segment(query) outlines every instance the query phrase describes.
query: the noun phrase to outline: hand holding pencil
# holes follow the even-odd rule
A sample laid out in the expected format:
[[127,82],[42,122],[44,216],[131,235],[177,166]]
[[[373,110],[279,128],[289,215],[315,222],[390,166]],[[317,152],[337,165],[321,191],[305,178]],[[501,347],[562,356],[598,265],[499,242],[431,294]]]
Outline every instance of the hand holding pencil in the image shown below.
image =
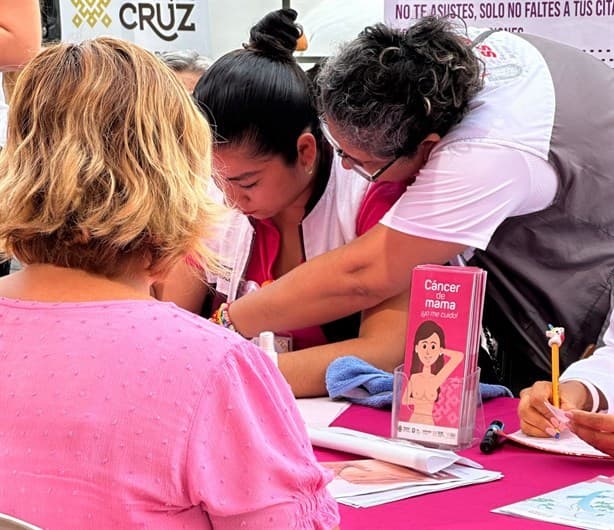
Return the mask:
[[[534,436],[542,436],[546,435],[559,438],[561,430],[566,428],[567,418],[562,422],[557,411],[562,407],[559,383],[560,368],[559,363],[559,348],[564,340],[564,328],[550,325],[545,334],[548,339],[548,344],[551,349],[552,373],[551,382],[539,381],[529,388],[523,389],[520,394],[521,399],[518,410],[521,421],[521,429],[527,434]],[[566,398],[564,409],[574,408],[573,398],[571,404]]]
[[[553,406],[549,404],[553,402],[553,392],[552,381],[538,381],[530,387],[523,389],[520,393],[520,400],[518,410],[520,421],[520,426],[523,432],[531,436],[556,438],[558,434],[567,429],[569,425],[568,421],[562,422],[553,412]],[[587,393],[586,389],[582,383],[577,381],[567,381],[560,384],[559,390],[560,410],[565,411],[582,409]]]
[[566,422],[561,422],[555,409],[571,410],[578,407],[581,402],[580,397],[584,392],[577,389],[578,385],[582,390],[584,386],[576,382],[563,383],[565,387],[562,397],[559,382],[560,371],[559,358],[559,349],[565,339],[565,331],[563,327],[555,327],[550,324],[545,334],[548,339],[548,345],[551,349],[551,358],[552,370],[551,381],[537,381],[532,387],[523,389],[520,393],[520,402],[518,411],[521,422],[521,428],[524,433],[533,436],[549,436],[558,438],[562,429],[567,429]]

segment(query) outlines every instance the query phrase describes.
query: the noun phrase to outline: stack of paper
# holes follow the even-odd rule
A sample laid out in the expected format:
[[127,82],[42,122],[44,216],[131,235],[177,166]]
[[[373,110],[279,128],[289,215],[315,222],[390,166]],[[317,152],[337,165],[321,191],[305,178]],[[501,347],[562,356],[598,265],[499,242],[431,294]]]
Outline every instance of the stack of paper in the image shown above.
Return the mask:
[[341,503],[357,507],[366,507],[451,488],[496,480],[502,477],[502,473],[484,470],[480,464],[458,455],[452,451],[427,448],[418,444],[398,439],[389,439],[339,427],[321,428],[308,427],[308,431],[313,445],[370,457],[377,460],[360,460],[327,462],[323,464],[335,473],[335,478],[329,485],[330,493]]
[[477,267],[422,264],[413,269],[411,287],[402,388],[395,397],[393,420],[394,430],[400,438],[451,449],[470,447],[474,435],[479,389],[478,357],[483,307],[487,272]]
[[329,491],[339,503],[355,507],[369,507],[425,494],[463,486],[496,480],[502,477],[501,473],[454,464],[439,472],[430,474],[423,474],[405,467],[373,459],[345,461],[325,462],[321,464],[335,472],[335,477],[328,487]]
[[351,403],[347,401],[334,401],[328,397],[319,397],[317,398],[306,398],[296,399],[295,402],[303,420],[306,425],[312,427],[326,427],[332,423],[340,414],[350,407]]

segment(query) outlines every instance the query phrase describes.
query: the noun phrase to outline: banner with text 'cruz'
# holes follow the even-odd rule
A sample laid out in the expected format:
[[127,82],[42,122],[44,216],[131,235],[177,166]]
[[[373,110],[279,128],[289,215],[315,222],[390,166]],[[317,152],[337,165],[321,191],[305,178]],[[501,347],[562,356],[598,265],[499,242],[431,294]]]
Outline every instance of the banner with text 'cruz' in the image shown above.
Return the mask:
[[161,51],[185,49],[195,50],[207,56],[211,50],[208,17],[208,0],[171,0],[152,2],[117,0],[61,0],[60,5],[61,31],[63,41],[74,42],[103,35],[120,37],[140,45],[152,51]]
[[416,19],[430,15],[448,15],[460,17],[467,25],[500,29],[520,33],[528,33],[545,37],[577,47],[590,53],[610,66],[614,68],[614,0],[472,0],[443,2],[439,1],[419,0],[413,1],[385,0],[385,21],[389,26],[401,28],[411,25]]

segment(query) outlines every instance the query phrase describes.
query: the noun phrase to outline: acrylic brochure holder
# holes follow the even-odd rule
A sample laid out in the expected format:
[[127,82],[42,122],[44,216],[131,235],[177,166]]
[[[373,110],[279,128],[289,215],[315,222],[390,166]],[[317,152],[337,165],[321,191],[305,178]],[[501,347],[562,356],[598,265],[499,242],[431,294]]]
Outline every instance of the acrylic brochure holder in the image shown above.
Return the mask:
[[[485,431],[485,422],[479,385],[480,377],[479,367],[472,373],[465,377],[451,377],[446,382],[447,388],[460,388],[462,397],[460,401],[445,402],[441,393],[434,399],[432,413],[433,424],[416,421],[412,421],[413,405],[407,402],[405,396],[409,381],[403,364],[394,370],[391,433],[391,438],[400,438],[416,442],[428,447],[451,450],[459,450],[476,445],[481,439]],[[438,424],[440,417],[454,415],[456,420],[452,426],[448,425]]]

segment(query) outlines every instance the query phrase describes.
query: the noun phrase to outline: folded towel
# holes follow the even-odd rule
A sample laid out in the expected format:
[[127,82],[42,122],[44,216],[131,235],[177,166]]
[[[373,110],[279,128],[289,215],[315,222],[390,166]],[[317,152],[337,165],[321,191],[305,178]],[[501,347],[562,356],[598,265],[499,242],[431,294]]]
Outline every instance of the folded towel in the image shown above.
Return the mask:
[[497,384],[480,383],[480,390],[481,398],[483,402],[497,397],[514,397],[510,389],[505,386]]
[[352,402],[378,408],[390,407],[392,402],[393,377],[391,373],[378,369],[367,362],[354,356],[346,356],[335,359],[329,366],[326,373],[326,384],[329,395],[332,399],[347,399]]
[[[391,407],[393,391],[393,374],[379,369],[365,361],[353,356],[345,356],[336,359],[329,366],[326,373],[326,384],[329,395],[332,399],[345,399],[358,404],[379,408]],[[483,401],[502,396],[513,397],[512,393],[506,386],[480,383],[480,392]]]

